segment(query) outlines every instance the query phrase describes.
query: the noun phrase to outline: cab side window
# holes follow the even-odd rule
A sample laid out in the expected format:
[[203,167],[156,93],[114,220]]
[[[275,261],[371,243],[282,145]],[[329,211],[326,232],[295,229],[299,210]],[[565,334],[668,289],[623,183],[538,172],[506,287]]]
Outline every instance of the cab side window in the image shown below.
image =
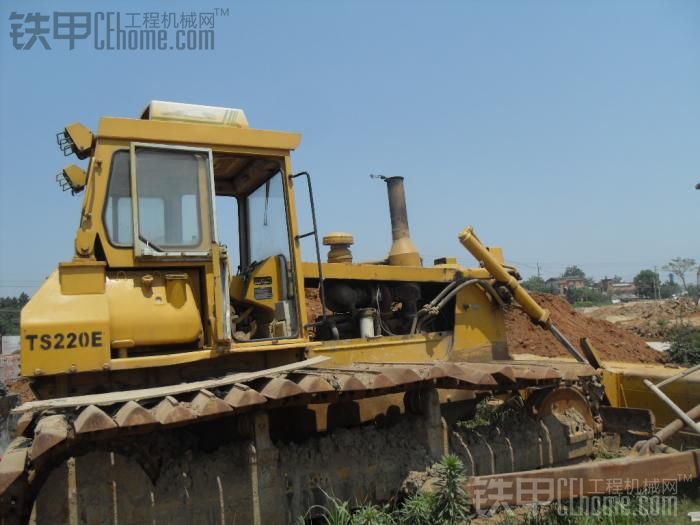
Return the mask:
[[122,150],[114,153],[111,164],[107,201],[104,217],[105,226],[110,243],[115,246],[129,247],[133,246],[133,231],[130,174],[130,151]]

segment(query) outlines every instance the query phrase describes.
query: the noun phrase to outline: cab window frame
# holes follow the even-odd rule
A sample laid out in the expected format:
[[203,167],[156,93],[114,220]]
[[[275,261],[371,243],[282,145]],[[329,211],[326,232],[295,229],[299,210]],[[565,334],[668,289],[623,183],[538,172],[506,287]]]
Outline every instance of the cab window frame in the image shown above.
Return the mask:
[[[133,251],[136,258],[160,258],[207,258],[211,256],[211,244],[218,243],[218,232],[216,220],[216,210],[213,159],[213,152],[211,148],[155,143],[131,142],[130,147],[130,185],[132,204]],[[140,237],[141,225],[139,221],[140,210],[139,206],[137,158],[137,149],[198,153],[203,153],[206,157],[206,165],[207,175],[205,183],[207,187],[207,204],[206,211],[199,207],[202,203],[198,203],[199,217],[199,227],[203,228],[203,221],[208,221],[208,227],[202,231],[208,230],[208,239],[201,237],[199,247],[206,247],[206,249],[189,249],[185,246],[179,247],[162,246],[163,250],[159,250],[156,245],[154,249]]]
[[[106,239],[110,246],[120,249],[128,249],[133,248],[133,215],[131,209],[131,181],[130,150],[127,146],[113,151],[111,156],[108,176],[105,194],[106,198],[104,202],[102,213],[102,224],[105,234]],[[128,194],[124,198],[128,199],[129,204],[128,219],[128,228],[131,235],[131,243],[121,243],[112,238],[115,232],[111,229],[119,226],[113,223],[112,217],[106,217],[111,204],[112,214],[114,213],[114,206],[119,207],[118,203],[111,202],[111,189],[114,177],[119,175],[115,173],[116,160],[117,155],[126,153],[127,162],[126,173],[127,183],[129,190]]]

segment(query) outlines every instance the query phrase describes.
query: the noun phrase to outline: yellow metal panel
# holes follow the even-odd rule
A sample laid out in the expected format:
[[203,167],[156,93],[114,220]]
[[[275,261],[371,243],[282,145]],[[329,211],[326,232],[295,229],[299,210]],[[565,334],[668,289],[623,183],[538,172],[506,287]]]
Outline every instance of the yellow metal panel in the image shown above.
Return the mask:
[[[197,280],[197,272],[186,273],[171,271],[160,272],[111,272],[107,279],[106,294],[109,309],[111,325],[111,342],[117,342],[122,348],[172,344],[193,343],[194,348],[199,347],[198,342],[203,332],[200,313],[192,289],[191,283]],[[187,279],[179,279],[183,274]]]
[[109,312],[106,297],[100,294],[66,295],[61,293],[58,271],[54,271],[24,308],[21,315],[21,365],[22,375],[28,376],[102,370],[104,365],[108,364],[110,356],[110,342]]
[[205,145],[209,147],[224,146],[234,146],[271,149],[288,151],[296,148],[300,142],[301,135],[296,133],[251,129],[227,127],[211,124],[144,120],[108,117],[100,120],[98,132],[98,139],[106,138],[129,141],[163,142],[195,146],[200,145]]
[[423,334],[400,336],[392,336],[370,339],[352,339],[337,341],[322,341],[320,346],[314,349],[315,354],[325,355],[331,357],[335,365],[344,365],[359,362],[423,362],[448,359],[452,345],[452,333],[441,333]]
[[[607,362],[604,374],[604,383],[606,387],[616,381],[618,385],[617,391],[619,406],[638,408],[646,408],[652,411],[656,418],[656,425],[662,426],[676,419],[675,413],[648,388],[643,383],[644,378],[656,383],[682,372],[684,368],[672,368],[659,365],[648,365],[625,363],[613,363]],[[684,412],[700,404],[700,372],[679,379],[663,387],[662,389]]]
[[94,141],[94,136],[90,129],[80,123],[76,122],[65,127],[64,133],[65,133],[69,136],[73,143],[75,151],[81,159],[84,159],[86,155],[88,155]]
[[602,380],[605,391],[612,407],[626,407],[620,395],[620,374],[616,373],[611,373],[610,371],[604,370]]
[[283,284],[282,279],[287,279],[287,275],[282,275],[280,265],[280,257],[274,256],[266,259],[254,268],[249,277],[243,300],[247,302],[267,309],[270,314],[274,314],[275,306],[279,301],[286,299],[282,295],[282,288]]
[[309,343],[307,340],[299,339],[294,340],[274,341],[267,341],[263,343],[248,343],[237,345],[228,351],[219,351],[208,349],[150,356],[121,358],[111,359],[110,364],[111,370],[124,370],[154,367],[160,367],[191,363],[207,359],[211,359],[241,353],[251,353],[269,351],[277,351],[312,348],[320,346],[322,343],[314,342]]
[[222,260],[222,247],[214,243],[211,248],[212,256],[212,280],[213,288],[211,297],[213,298],[213,306],[214,310],[213,315],[214,323],[211,324],[214,329],[214,339],[218,342],[227,344],[231,341],[229,332],[230,326],[230,318],[227,314],[229,307],[229,298],[225,292],[228,288],[228,283],[223,280],[228,279],[228,275],[222,276],[222,272],[226,273],[228,262],[227,260]]
[[461,358],[486,359],[491,358],[489,350],[495,350],[496,357],[502,359],[507,358],[506,347],[506,334],[505,323],[502,310],[475,284],[461,289],[456,296],[455,311],[455,327],[454,331],[455,343],[455,351],[459,353]]
[[78,260],[71,262],[65,262],[59,263],[59,279],[61,287],[61,292],[65,295],[94,294],[103,294],[105,290],[105,273],[106,263],[101,261],[87,260]]
[[167,366],[189,363],[221,356],[221,354],[209,349],[205,350],[193,351],[172,354],[152,356],[122,358],[112,359],[110,365],[110,370],[125,370],[143,368]]
[[231,347],[231,353],[253,352],[283,350],[312,348],[321,346],[321,342],[310,342],[306,339],[299,338],[295,339],[283,339],[260,341],[258,342],[236,343]]
[[[414,282],[450,282],[454,280],[458,272],[462,272],[465,277],[489,279],[490,275],[486,270],[478,268],[477,269],[445,267],[417,267],[395,266],[376,264],[323,263],[324,279],[347,279]],[[318,278],[318,268],[316,262],[303,262],[303,268],[304,278]]]

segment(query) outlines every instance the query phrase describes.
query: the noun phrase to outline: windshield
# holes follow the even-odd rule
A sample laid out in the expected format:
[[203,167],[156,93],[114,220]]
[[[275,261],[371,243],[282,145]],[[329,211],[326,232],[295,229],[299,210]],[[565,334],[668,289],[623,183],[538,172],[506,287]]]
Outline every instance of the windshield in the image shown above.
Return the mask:
[[138,236],[140,241],[152,248],[162,252],[181,250],[207,251],[210,243],[210,223],[208,181],[208,157],[204,152],[138,147],[136,151],[136,183],[138,203]]
[[249,264],[258,263],[272,256],[282,255],[288,262],[290,252],[283,183],[284,179],[280,171],[247,197],[247,203],[249,234]]

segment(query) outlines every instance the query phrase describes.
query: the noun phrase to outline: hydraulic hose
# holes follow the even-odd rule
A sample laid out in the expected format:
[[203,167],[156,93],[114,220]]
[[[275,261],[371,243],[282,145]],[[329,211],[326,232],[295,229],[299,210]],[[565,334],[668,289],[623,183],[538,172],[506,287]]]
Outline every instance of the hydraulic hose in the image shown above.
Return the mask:
[[489,281],[482,279],[469,279],[463,278],[452,282],[446,287],[429,303],[423,306],[417,313],[413,321],[410,333],[412,334],[421,330],[423,325],[427,320],[426,316],[435,317],[444,307],[459,291],[467,286],[477,284],[483,286],[491,297],[503,308],[504,302],[500,296]]

